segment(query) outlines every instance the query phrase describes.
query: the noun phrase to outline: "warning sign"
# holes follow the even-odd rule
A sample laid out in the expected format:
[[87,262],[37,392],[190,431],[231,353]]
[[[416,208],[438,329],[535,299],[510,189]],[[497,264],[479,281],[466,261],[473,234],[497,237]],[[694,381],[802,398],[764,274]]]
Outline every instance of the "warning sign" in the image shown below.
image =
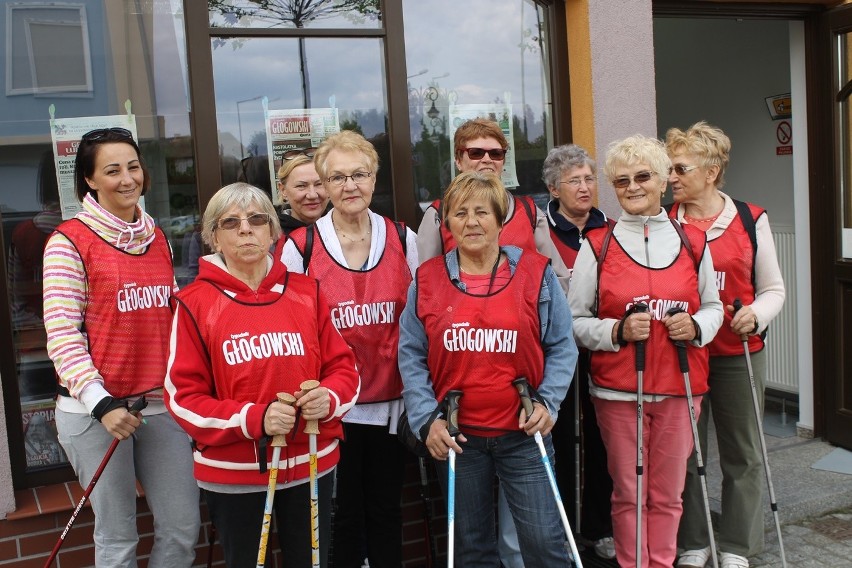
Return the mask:
[[785,120],[779,123],[776,128],[776,139],[780,145],[776,147],[776,155],[791,155],[793,150],[791,143],[792,137],[792,129],[791,124]]
[[787,93],[765,98],[766,104],[770,115],[773,120],[783,119],[791,117],[792,106],[790,93]]

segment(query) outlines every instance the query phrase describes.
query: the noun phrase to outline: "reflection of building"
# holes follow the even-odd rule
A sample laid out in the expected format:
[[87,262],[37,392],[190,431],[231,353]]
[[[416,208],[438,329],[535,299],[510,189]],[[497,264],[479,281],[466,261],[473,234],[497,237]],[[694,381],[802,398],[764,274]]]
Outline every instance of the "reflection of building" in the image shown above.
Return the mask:
[[[773,325],[770,347],[789,355],[772,375],[777,392],[798,400],[801,427],[851,448],[849,348],[843,324],[851,319],[848,283],[852,213],[842,218],[833,211],[850,211],[849,162],[838,150],[848,146],[847,94],[848,68],[847,30],[852,28],[848,7],[828,9],[838,2],[730,2],[505,0],[501,3],[399,0],[381,2],[313,2],[323,11],[294,24],[259,13],[227,14],[203,2],[80,0],[71,4],[21,0],[3,3],[0,18],[8,37],[2,48],[9,71],[0,103],[0,201],[5,246],[0,269],[8,272],[12,229],[43,210],[35,194],[40,156],[50,146],[47,107],[54,104],[59,118],[125,113],[125,101],[131,101],[145,158],[155,181],[145,201],[149,211],[169,231],[177,268],[190,270],[192,234],[188,229],[216,189],[235,180],[254,135],[265,131],[261,98],[267,96],[271,108],[300,109],[310,99],[316,107],[337,106],[342,127],[358,129],[378,143],[381,165],[376,210],[417,226],[420,202],[436,197],[450,179],[449,93],[455,93],[457,104],[511,102],[520,191],[544,196],[539,170],[547,148],[573,140],[601,159],[610,141],[637,132],[655,134],[705,118],[722,126],[734,139],[734,156],[727,184],[736,195],[770,207],[778,247],[792,285],[785,319]],[[30,395],[20,381],[31,370],[49,384],[50,366],[40,354],[42,339],[32,339],[27,347],[0,340],[0,361],[6,422],[0,425],[0,452],[11,460],[0,460],[0,518],[25,502],[13,491],[69,481],[69,470],[28,464],[22,416]],[[777,153],[776,122],[767,114],[764,98],[791,91],[794,155]],[[619,206],[606,182],[602,184],[599,206],[612,216]],[[0,310],[1,338],[12,335],[13,306]],[[695,37],[712,38],[712,53]],[[0,282],[11,299],[9,273]],[[434,101],[425,96],[433,86],[440,94]]]

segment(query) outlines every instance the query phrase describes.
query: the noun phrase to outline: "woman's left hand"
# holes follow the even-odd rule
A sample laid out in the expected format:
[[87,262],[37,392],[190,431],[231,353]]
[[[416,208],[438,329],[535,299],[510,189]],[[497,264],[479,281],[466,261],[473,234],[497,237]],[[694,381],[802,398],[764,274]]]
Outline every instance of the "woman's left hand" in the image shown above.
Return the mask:
[[670,339],[674,341],[691,341],[695,339],[696,335],[696,331],[691,316],[685,312],[680,312],[673,315],[664,317],[662,321],[668,330]]
[[536,432],[540,432],[542,436],[549,434],[554,425],[553,418],[543,404],[533,402],[533,414],[527,421],[526,416],[526,411],[522,410],[519,417],[519,428],[522,428],[528,436],[533,436]]
[[297,399],[296,406],[300,409],[303,420],[320,420],[326,418],[330,409],[330,396],[327,388],[321,386],[306,392],[301,390],[294,393]]

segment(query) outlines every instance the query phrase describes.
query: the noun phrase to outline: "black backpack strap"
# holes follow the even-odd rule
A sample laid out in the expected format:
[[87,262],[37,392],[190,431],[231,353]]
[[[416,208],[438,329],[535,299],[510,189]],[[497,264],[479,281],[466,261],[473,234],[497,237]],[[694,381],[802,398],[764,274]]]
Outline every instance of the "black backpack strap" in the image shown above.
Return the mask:
[[615,223],[607,223],[606,233],[602,242],[600,251],[597,258],[597,275],[594,306],[593,312],[597,317],[599,302],[600,279],[602,271],[602,266],[608,249],[615,225]]
[[751,276],[752,284],[755,285],[755,269],[757,250],[758,246],[757,244],[755,220],[747,203],[734,199],[732,199],[736,207],[740,219],[749,237],[752,247],[753,254]]
[[683,228],[678,221],[674,219],[670,219],[672,225],[678,234],[684,247],[685,247],[692,262],[697,272],[699,264],[693,251],[692,245],[685,233]]
[[315,228],[313,224],[306,226],[306,232],[305,249],[303,255],[303,273],[307,274],[312,252],[314,241],[314,232]]
[[403,250],[404,256],[408,257],[407,256],[407,241],[406,228],[404,223],[397,221],[392,221],[395,227]]
[[533,231],[535,231],[536,225],[536,213],[531,205],[531,198],[526,196],[516,198],[516,201],[519,201],[521,203],[525,210],[531,225]]

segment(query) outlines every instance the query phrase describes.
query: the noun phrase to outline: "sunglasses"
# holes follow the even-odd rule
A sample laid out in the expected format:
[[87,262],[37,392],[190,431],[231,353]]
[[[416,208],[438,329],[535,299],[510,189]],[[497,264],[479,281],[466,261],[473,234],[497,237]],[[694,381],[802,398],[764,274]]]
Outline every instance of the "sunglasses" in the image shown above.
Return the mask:
[[691,171],[698,168],[698,166],[694,165],[675,164],[672,169],[678,176],[682,176]]
[[479,160],[483,159],[486,153],[487,153],[492,160],[499,161],[503,161],[508,150],[500,148],[489,149],[477,148],[459,148],[459,152],[466,152],[471,160]]
[[290,160],[295,158],[301,155],[303,155],[309,158],[313,158],[317,150],[317,147],[309,147],[311,148],[297,149],[289,150],[283,153],[282,158],[285,160]]
[[121,138],[128,139],[133,139],[132,133],[128,129],[117,127],[105,128],[92,130],[84,134],[81,139],[83,141],[98,141],[112,134],[114,134]]
[[270,215],[263,213],[258,213],[247,216],[247,218],[233,217],[226,217],[219,220],[217,224],[218,228],[224,230],[234,230],[239,228],[244,220],[248,221],[249,225],[253,227],[260,227],[270,223]]
[[655,175],[655,172],[645,171],[640,171],[632,177],[626,176],[619,177],[612,180],[612,185],[618,189],[624,189],[629,187],[633,181],[640,185],[649,181]]

